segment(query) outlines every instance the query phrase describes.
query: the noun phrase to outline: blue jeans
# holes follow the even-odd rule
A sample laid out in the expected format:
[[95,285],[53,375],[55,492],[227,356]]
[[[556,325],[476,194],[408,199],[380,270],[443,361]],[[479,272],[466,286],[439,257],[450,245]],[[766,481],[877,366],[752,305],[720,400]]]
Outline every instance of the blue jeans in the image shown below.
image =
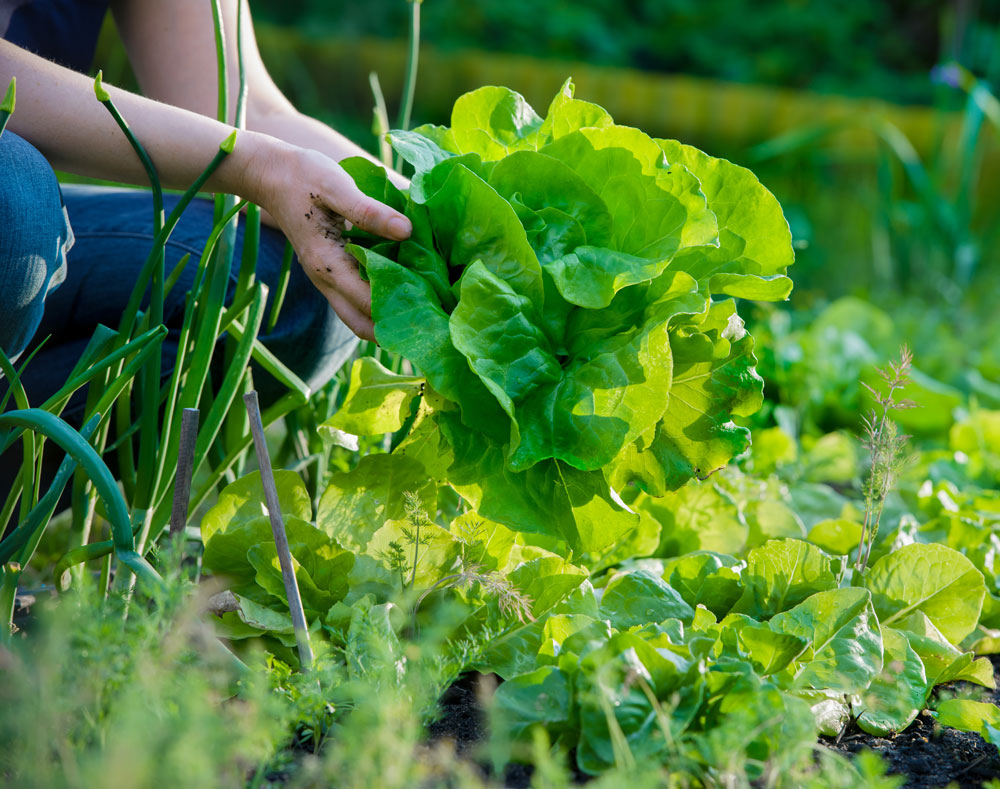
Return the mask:
[[[85,186],[60,186],[46,160],[34,147],[8,130],[0,138],[0,347],[13,359],[49,338],[27,366],[22,379],[30,402],[38,405],[61,387],[99,323],[115,329],[153,241],[152,198],[146,190]],[[262,341],[279,359],[315,389],[329,380],[356,348],[358,338],[341,322],[295,261],[280,316],[273,332],[261,336]],[[197,262],[213,224],[212,202],[197,198],[186,210],[166,246],[166,272],[189,252],[193,259],[165,300],[164,321],[170,331],[163,345],[164,374],[172,368],[187,293],[193,282]],[[265,315],[269,317],[286,241],[280,232],[263,226],[256,275],[270,290]],[[264,402],[280,396],[281,386],[263,370],[254,368],[254,382]],[[244,230],[240,223],[229,296],[235,286]],[[79,399],[64,413],[72,419],[83,404]],[[177,204],[178,196],[165,196],[167,213]]]

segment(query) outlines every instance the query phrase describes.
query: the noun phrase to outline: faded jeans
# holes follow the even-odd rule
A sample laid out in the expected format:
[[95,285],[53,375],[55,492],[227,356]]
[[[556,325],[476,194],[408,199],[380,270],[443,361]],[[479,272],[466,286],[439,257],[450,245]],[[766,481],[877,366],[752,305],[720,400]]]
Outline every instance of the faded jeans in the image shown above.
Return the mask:
[[[48,337],[21,377],[31,404],[39,404],[63,384],[99,323],[115,329],[153,241],[152,194],[143,190],[58,184],[51,166],[33,146],[8,130],[0,138],[0,346],[10,358],[25,357],[40,342]],[[354,350],[358,341],[307,278],[295,262],[276,329],[260,338],[266,347],[314,389],[328,381]],[[186,210],[166,246],[166,272],[188,252],[193,258],[166,299],[163,321],[170,330],[163,344],[164,375],[172,368],[187,292],[193,283],[197,262],[213,224],[213,203],[197,198]],[[269,316],[285,245],[282,234],[263,226],[256,276],[270,287],[265,316]],[[281,393],[280,385],[261,369],[254,368],[254,383],[266,403]],[[230,298],[235,285],[244,229],[241,222],[230,280]],[[64,414],[71,422],[79,419],[83,401],[79,397]],[[164,206],[168,214],[179,198],[167,194]]]

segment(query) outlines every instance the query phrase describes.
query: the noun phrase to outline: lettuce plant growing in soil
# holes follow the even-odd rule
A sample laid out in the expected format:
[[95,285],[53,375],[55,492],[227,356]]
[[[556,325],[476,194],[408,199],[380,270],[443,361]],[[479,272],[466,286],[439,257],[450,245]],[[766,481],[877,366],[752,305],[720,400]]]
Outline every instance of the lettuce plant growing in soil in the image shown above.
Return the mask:
[[[617,501],[615,491],[631,483],[656,496],[714,472],[747,447],[750,433],[732,420],[758,410],[763,396],[751,343],[731,297],[784,300],[792,286],[784,271],[793,261],[789,230],[776,200],[749,171],[676,142],[654,139],[633,128],[618,126],[601,107],[575,99],[568,81],[541,119],[517,93],[493,86],[465,95],[455,104],[451,128],[429,127],[391,134],[392,145],[416,170],[408,196],[396,190],[375,166],[357,159],[344,164],[364,190],[407,214],[416,228],[408,242],[351,246],[371,284],[376,336],[382,347],[409,360],[425,378],[429,393],[408,438],[397,451],[420,458],[431,473],[446,479],[482,515],[519,530],[551,534],[579,554],[605,551],[633,533],[637,518]],[[334,424],[342,429],[359,428],[344,417]]]
[[[504,679],[493,697],[493,727],[511,742],[538,742],[539,730],[586,775],[662,764],[692,785],[763,780],[779,785],[806,785],[818,735],[841,738],[849,725],[879,737],[906,729],[933,700],[935,686],[960,680],[995,689],[993,666],[976,651],[989,651],[1000,622],[1000,590],[988,547],[996,528],[997,494],[980,489],[955,503],[945,541],[934,496],[918,498],[911,520],[926,523],[927,534],[899,525],[871,531],[864,555],[872,566],[850,573],[864,533],[845,497],[816,483],[781,488],[731,469],[703,483],[749,447],[749,431],[736,423],[763,403],[751,338],[737,313],[735,299],[782,300],[790,292],[791,237],[778,203],[749,171],[678,143],[615,124],[603,108],[575,99],[567,81],[543,119],[515,92],[491,86],[462,96],[449,126],[391,132],[392,146],[416,170],[407,193],[395,188],[376,165],[358,158],[343,163],[363,190],[410,216],[414,235],[399,244],[352,231],[350,248],[371,284],[376,337],[383,348],[408,361],[413,370],[394,373],[369,356],[356,360],[342,407],[320,428],[334,438],[392,435],[391,452],[364,454],[351,470],[337,472],[316,502],[291,470],[275,475],[306,614],[326,670],[346,679],[329,691],[339,708],[351,708],[349,681],[405,687],[420,628],[449,631],[446,648],[421,664],[420,676],[443,687],[472,669]],[[257,476],[230,484],[201,523],[205,569],[231,581],[213,608],[232,643],[262,636],[272,654],[294,663],[292,629]],[[997,742],[995,705],[962,701],[937,706],[938,721]],[[891,785],[868,760],[817,786]]]

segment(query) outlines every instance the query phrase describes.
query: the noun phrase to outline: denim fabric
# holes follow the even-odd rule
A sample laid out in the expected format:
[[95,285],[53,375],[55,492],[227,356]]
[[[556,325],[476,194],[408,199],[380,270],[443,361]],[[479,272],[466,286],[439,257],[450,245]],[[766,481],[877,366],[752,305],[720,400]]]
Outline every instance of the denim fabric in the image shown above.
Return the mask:
[[0,138],[0,347],[13,360],[22,353],[34,334],[42,318],[45,299],[50,290],[60,284],[66,276],[66,253],[73,244],[73,236],[55,175],[44,158],[34,147],[8,130]]
[[[54,174],[42,156],[21,139],[7,132],[0,139],[0,343],[8,352],[28,344],[28,349],[48,337],[24,373],[23,381],[31,403],[39,403],[59,388],[82,353],[98,322],[115,328],[153,241],[152,199],[146,190],[70,185],[61,189],[73,234],[65,221]],[[261,337],[263,344],[314,389],[328,381],[354,350],[358,341],[311,283],[295,261],[276,330]],[[163,349],[165,374],[171,370],[187,292],[192,285],[198,259],[214,222],[212,201],[197,199],[187,208],[165,249],[168,274],[186,252],[192,259],[166,301],[163,320],[170,330]],[[286,241],[279,231],[263,227],[256,276],[270,287],[266,316],[270,314]],[[264,403],[281,395],[281,386],[263,370],[254,369],[254,381]],[[242,249],[243,226],[241,221],[230,284],[231,298]],[[177,195],[164,198],[168,214],[177,202]],[[62,252],[74,235],[75,241],[64,258]],[[65,415],[75,417],[72,406]]]

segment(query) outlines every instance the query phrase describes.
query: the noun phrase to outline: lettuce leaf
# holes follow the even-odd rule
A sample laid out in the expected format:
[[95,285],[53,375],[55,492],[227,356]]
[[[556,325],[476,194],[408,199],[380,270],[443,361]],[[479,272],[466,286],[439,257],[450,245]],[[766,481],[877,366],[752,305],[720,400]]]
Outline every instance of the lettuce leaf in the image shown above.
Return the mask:
[[[614,492],[630,484],[658,497],[723,467],[749,446],[749,432],[733,421],[761,407],[763,383],[756,371],[752,343],[730,297],[780,301],[791,288],[785,270],[793,261],[790,232],[776,200],[749,171],[676,142],[654,139],[637,129],[616,124],[603,108],[575,99],[568,80],[542,118],[517,92],[486,86],[457,100],[448,127],[427,126],[388,135],[394,148],[415,170],[408,194],[399,193],[370,167],[348,160],[344,165],[364,192],[404,210],[414,223],[413,238],[397,245],[357,232],[350,247],[371,283],[376,338],[385,349],[408,359],[438,402],[413,429],[429,436],[448,466],[425,455],[431,476],[454,487],[483,516],[512,529],[556,536],[577,553],[608,552],[629,539],[639,521]],[[350,414],[333,421],[356,428],[395,425],[416,384],[412,379],[388,384],[384,410],[360,384],[345,405]]]

